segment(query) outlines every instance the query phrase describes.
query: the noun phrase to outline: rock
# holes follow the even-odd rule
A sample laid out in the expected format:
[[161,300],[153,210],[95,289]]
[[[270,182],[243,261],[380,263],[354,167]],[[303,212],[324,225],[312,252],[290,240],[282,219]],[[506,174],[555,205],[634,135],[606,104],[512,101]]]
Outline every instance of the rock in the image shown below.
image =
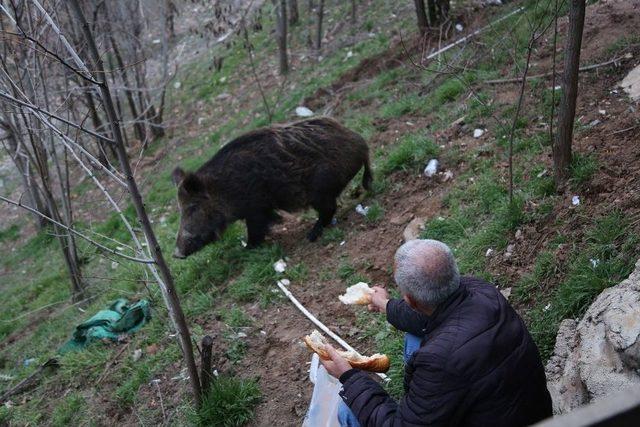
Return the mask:
[[474,138],[479,138],[483,135],[485,131],[482,129],[478,128],[474,130],[473,135]]
[[517,240],[522,240],[523,238],[523,234],[521,230],[519,229],[518,229],[515,234],[516,241]]
[[390,223],[393,225],[401,225],[405,223],[410,219],[410,215],[406,214],[401,214],[395,216],[390,219]]
[[420,218],[414,218],[405,228],[403,232],[403,236],[404,242],[417,239],[420,235],[421,231],[424,230],[424,219]]
[[132,357],[133,362],[136,362],[141,359],[142,355],[143,354],[141,349],[136,349],[133,354]]
[[619,284],[603,291],[592,304],[579,322],[570,319],[562,321],[556,340],[554,352],[547,365],[548,388],[552,396],[555,413],[563,413],[622,389],[633,386],[640,386],[640,317],[637,310],[640,305],[640,259],[633,273],[625,280]]
[[638,65],[628,73],[626,77],[622,81],[619,85],[628,94],[631,99],[635,101],[640,100],[640,65]]

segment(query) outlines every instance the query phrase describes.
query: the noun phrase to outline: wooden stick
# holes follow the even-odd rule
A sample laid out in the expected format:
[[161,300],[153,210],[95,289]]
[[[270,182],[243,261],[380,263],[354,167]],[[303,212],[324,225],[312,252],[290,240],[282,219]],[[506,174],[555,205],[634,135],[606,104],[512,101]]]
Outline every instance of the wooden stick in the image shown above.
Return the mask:
[[[629,59],[629,56],[621,56],[602,63],[588,65],[586,66],[580,67],[579,72],[589,71],[603,67],[620,62],[625,59]],[[487,84],[495,84],[514,83],[518,83],[522,81],[522,77],[517,77],[515,78],[508,78],[504,79],[488,80],[483,83]],[[544,78],[548,77],[553,76],[554,72],[549,72],[540,74],[527,76],[527,80],[538,78]],[[557,70],[556,75],[562,72]]]
[[[331,330],[306,309],[280,281],[277,281],[277,285],[282,291],[301,312],[317,326],[328,335],[338,343],[345,349],[349,351],[353,351],[359,354],[358,352],[345,341]],[[387,376],[382,373],[377,373],[381,378],[386,380]]]
[[21,381],[13,387],[5,392],[0,396],[0,403],[5,401],[14,395],[20,394],[34,387],[43,371],[49,367],[58,367],[59,363],[57,359],[49,359],[43,364],[37,368],[38,369]]
[[201,381],[201,388],[203,393],[207,393],[209,389],[211,380],[213,379],[211,370],[212,366],[212,354],[213,338],[207,334],[202,340],[201,344],[202,348],[201,373],[200,377]]

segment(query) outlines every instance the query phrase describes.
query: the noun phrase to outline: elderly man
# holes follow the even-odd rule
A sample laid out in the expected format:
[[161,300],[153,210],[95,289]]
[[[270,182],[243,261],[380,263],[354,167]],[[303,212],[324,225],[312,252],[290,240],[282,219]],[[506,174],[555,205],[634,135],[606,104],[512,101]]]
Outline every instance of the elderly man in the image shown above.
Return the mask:
[[341,381],[343,388],[340,394],[345,404],[339,412],[339,423],[344,426],[497,426],[513,427],[529,425],[552,415],[551,399],[546,386],[546,378],[538,350],[520,317],[495,287],[477,278],[459,276],[457,265],[449,248],[443,243],[433,240],[412,240],[401,246],[395,254],[394,276],[403,299],[389,299],[385,289],[376,286],[369,310],[386,313],[387,320],[398,329],[408,333],[405,343],[405,396],[398,403],[375,381],[364,372],[354,369],[331,348],[331,360],[322,361],[328,372]]

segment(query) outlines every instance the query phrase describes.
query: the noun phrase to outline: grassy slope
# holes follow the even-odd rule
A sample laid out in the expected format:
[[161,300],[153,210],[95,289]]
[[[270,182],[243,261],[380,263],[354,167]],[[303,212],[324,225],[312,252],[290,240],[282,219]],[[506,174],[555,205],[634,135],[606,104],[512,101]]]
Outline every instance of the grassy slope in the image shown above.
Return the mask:
[[[376,131],[375,120],[428,115],[433,118],[431,129],[402,135],[397,143],[380,148],[374,157],[377,176],[387,178],[401,170],[420,171],[427,159],[437,154],[450,164],[464,162],[466,167],[445,200],[446,210],[426,224],[423,236],[442,239],[455,249],[462,271],[501,281],[485,256],[486,249],[503,250],[517,228],[544,219],[560,201],[548,176],[537,177],[542,168],[534,160],[549,149],[547,134],[527,128],[530,120],[548,110],[547,96],[519,120],[516,144],[515,203],[508,204],[505,175],[498,166],[505,161],[504,135],[514,110],[494,111],[489,94],[478,91],[469,97],[469,83],[498,76],[498,70],[512,66],[506,47],[489,55],[483,52],[450,51],[450,58],[474,63],[474,70],[461,75],[433,77],[432,73],[401,67],[378,73],[368,85],[350,91],[341,106],[346,124],[370,138]],[[558,262],[555,256],[561,245],[566,245],[566,236],[559,235],[552,245],[538,255],[533,269],[513,285],[515,301],[528,308],[523,312],[544,355],[548,356],[559,319],[578,315],[601,289],[617,282],[630,271],[638,242],[627,235],[625,220],[614,210],[603,217],[590,220],[582,239],[574,241],[565,262]],[[20,331],[28,331],[3,351],[0,357],[2,372],[20,378],[29,374],[35,366],[22,367],[23,360],[35,357],[42,363],[68,337],[71,326],[87,315],[61,303],[69,299],[63,266],[53,242],[45,235],[38,235],[1,262],[11,272],[3,278],[4,309],[0,321],[0,339]],[[229,329],[225,336],[231,360],[244,357],[242,341],[233,338],[233,331],[251,321],[232,304],[249,300],[269,304],[276,297],[268,285],[276,278],[270,265],[284,254],[276,244],[246,253],[239,244],[245,232],[238,223],[227,232],[221,242],[180,263],[171,263],[188,318],[193,320],[212,310],[220,310]],[[127,356],[102,382],[101,391],[110,394],[102,408],[130,408],[147,421],[162,419],[158,408],[148,406],[149,396],[140,394],[141,386],[166,371],[174,372],[181,353],[167,331],[167,319],[157,292],[140,286],[146,279],[139,268],[98,257],[93,248],[82,246],[83,255],[88,258],[87,275],[109,277],[109,281],[91,279],[94,298],[85,310],[93,313],[115,297],[153,298],[155,319],[131,339],[130,350],[158,343],[161,350],[136,362]],[[0,420],[9,418],[18,425],[48,422],[60,426],[70,422],[87,425],[94,416],[89,407],[99,399],[91,387],[120,348],[97,345],[84,352],[66,355],[58,374],[47,377],[26,403],[0,412]],[[165,157],[159,178],[146,188],[147,199],[165,253],[169,253],[179,218],[173,208],[167,209],[175,195],[168,175],[178,158],[185,167],[195,167],[218,149],[220,143],[245,130],[267,123],[259,103],[252,108],[224,116],[226,120],[214,133],[198,135]],[[292,76],[293,87],[285,92],[275,110],[274,121],[284,121],[303,99],[331,83],[361,59],[384,50],[390,41],[388,31],[376,31],[376,35],[353,46],[332,51],[318,67],[306,61]],[[235,70],[246,66],[246,54],[239,45],[228,53],[222,71],[212,76],[204,63],[190,64],[183,69],[183,89],[172,94],[176,105],[199,100],[206,106],[217,107],[216,96],[225,92],[233,94],[242,83]],[[486,147],[440,150],[429,138],[462,115],[473,125],[491,122],[496,138],[485,155]],[[211,406],[198,417],[186,400],[174,407],[178,424],[249,416],[260,392],[252,382],[231,382],[213,396],[242,395],[245,405],[229,405],[229,412],[214,412]],[[359,314],[360,325],[385,353],[400,354],[401,335],[375,315]],[[481,38],[488,46],[518,41],[515,57],[520,58],[528,36],[526,25],[519,25],[511,40],[500,42],[504,30],[514,24],[515,17]],[[359,25],[364,29],[373,29],[395,9],[391,2],[367,9]],[[595,169],[593,158],[579,157],[575,164],[573,186],[587,184]],[[259,62],[274,62],[273,45],[264,32],[252,35]],[[368,278],[345,259],[337,273],[347,285]],[[100,232],[123,240],[126,235],[115,217],[98,226]],[[304,29],[294,29],[294,50],[303,51]],[[413,24],[413,17],[407,12],[392,24],[401,29]],[[380,221],[385,212],[379,204],[369,213],[369,221]],[[322,237],[326,242],[342,240],[339,227]],[[389,179],[377,179],[376,193],[389,191]],[[391,377],[401,377],[401,361],[394,356]],[[429,82],[422,96],[407,81]],[[538,284],[561,276],[559,287],[549,289]],[[0,239],[7,241],[15,237],[16,228],[1,231]],[[294,266],[293,279],[306,276],[305,265]],[[28,315],[23,313],[55,303],[51,308]],[[267,89],[270,100],[278,98],[277,88]],[[193,323],[194,337],[201,338],[203,330]],[[359,108],[371,101],[380,108]],[[600,259],[599,265],[593,268],[590,259]],[[345,60],[349,49],[356,55]],[[335,18],[345,11],[333,10]],[[528,11],[532,19],[540,12]],[[497,116],[497,124],[488,117]]]

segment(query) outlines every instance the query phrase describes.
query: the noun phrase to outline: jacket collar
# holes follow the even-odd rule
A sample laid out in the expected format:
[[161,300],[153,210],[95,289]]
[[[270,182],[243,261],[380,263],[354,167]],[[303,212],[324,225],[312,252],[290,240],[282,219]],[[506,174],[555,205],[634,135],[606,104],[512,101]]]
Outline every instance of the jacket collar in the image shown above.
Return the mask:
[[446,299],[443,303],[439,304],[433,314],[427,317],[427,321],[423,330],[426,336],[438,327],[464,300],[468,296],[468,291],[463,279],[461,278],[459,287],[455,292]]

